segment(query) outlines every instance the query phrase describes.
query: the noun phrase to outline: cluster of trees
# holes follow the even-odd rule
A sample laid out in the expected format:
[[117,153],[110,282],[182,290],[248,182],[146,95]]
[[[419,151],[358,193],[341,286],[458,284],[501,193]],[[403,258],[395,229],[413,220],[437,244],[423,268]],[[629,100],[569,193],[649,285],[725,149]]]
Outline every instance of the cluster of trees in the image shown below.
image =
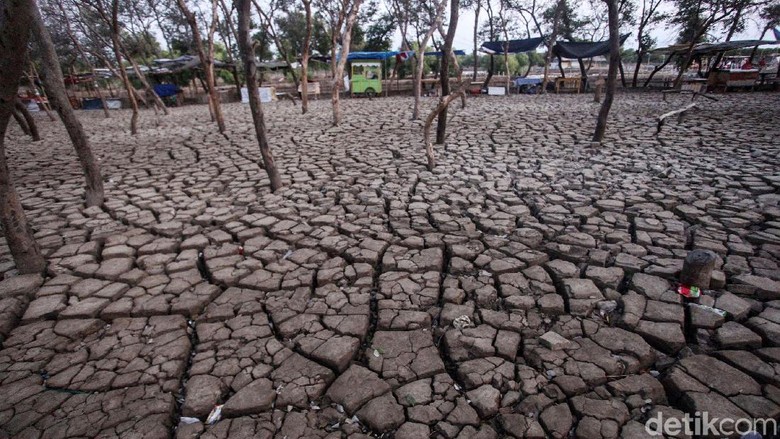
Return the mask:
[[[42,14],[49,27],[65,71],[107,67],[121,77],[120,65],[149,63],[153,58],[197,54],[204,60],[205,87],[210,91],[210,106],[213,117],[223,132],[224,127],[212,88],[218,76],[239,86],[245,78],[235,70],[232,76],[226,72],[215,72],[208,59],[236,63],[240,58],[237,30],[237,2],[224,0],[40,0]],[[250,23],[252,48],[259,61],[276,60],[292,64],[300,60],[305,68],[289,70],[293,83],[307,87],[301,77],[309,77],[309,58],[316,55],[336,57],[340,50],[382,51],[391,49],[394,35],[401,34],[400,50],[443,49],[450,5],[436,0],[250,0]],[[461,62],[471,68],[475,80],[478,69],[488,69],[487,83],[496,71],[524,75],[535,65],[549,65],[551,46],[554,40],[589,41],[603,40],[609,36],[608,9],[606,0],[590,0],[580,3],[569,0],[462,0],[457,8],[475,12],[473,53]],[[618,0],[618,25],[621,34],[632,33],[630,60],[634,62],[633,75],[620,71],[622,83],[637,87],[642,65],[657,42],[650,36],[661,27],[678,33],[678,43],[695,43],[719,37],[729,40],[753,21],[765,32],[780,23],[780,0]],[[482,42],[534,37],[548,36],[547,56],[536,53],[500,57],[480,56],[477,49]],[[435,61],[419,59],[396,68],[393,73],[402,77],[410,73],[415,77],[418,64],[424,72],[441,68]],[[162,109],[141,74],[134,76],[151,99]],[[589,65],[581,59],[579,65],[583,77],[587,77]],[[353,3],[356,14],[354,22],[348,20]],[[144,102],[144,97],[134,93],[131,101]],[[343,72],[336,62],[331,68],[331,73]],[[686,67],[693,61],[692,57],[679,60]],[[305,94],[302,111],[309,110]],[[334,123],[338,123],[338,115],[334,113]]]

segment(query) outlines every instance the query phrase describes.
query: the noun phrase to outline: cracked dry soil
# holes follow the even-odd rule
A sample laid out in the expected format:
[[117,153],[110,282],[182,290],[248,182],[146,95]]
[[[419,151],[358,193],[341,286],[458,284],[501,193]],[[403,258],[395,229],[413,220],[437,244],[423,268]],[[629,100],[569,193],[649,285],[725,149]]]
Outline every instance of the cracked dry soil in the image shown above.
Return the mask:
[[[269,192],[246,105],[226,104],[227,138],[216,133],[205,106],[176,108],[168,118],[143,111],[138,136],[127,134],[126,112],[80,114],[102,166],[108,200],[104,208],[83,208],[80,169],[61,125],[38,119],[45,140],[34,144],[12,126],[7,151],[22,203],[49,264],[46,276],[17,276],[6,245],[0,247],[0,412],[0,437],[37,438],[95,437],[160,438],[322,437],[469,438],[526,437],[639,438],[649,417],[707,411],[718,417],[776,418],[780,417],[780,170],[777,115],[780,94],[727,94],[655,135],[656,116],[685,104],[681,97],[663,102],[658,94],[621,94],[616,101],[605,145],[592,149],[589,140],[598,107],[588,96],[517,96],[469,99],[467,108],[452,107],[447,146],[437,146],[438,166],[433,173],[425,170],[420,122],[409,122],[411,98],[346,100],[344,125],[331,129],[328,101],[315,101],[305,117],[286,101],[265,106],[270,139],[285,185],[275,195]],[[683,260],[690,249],[709,249],[719,256],[711,285],[699,302],[728,312],[725,317],[697,307],[687,312],[675,288]],[[221,421],[205,423],[215,405],[223,405]]]

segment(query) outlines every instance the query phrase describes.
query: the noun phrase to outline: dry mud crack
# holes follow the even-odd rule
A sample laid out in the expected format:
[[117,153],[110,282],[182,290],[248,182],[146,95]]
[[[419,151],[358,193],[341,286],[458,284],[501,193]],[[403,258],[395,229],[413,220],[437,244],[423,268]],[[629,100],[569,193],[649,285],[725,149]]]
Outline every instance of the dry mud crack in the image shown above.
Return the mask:
[[[624,94],[616,101],[605,145],[591,149],[589,140],[597,108],[587,96],[477,98],[455,111],[446,147],[437,147],[437,170],[426,172],[419,123],[409,121],[410,99],[346,100],[344,125],[332,129],[328,103],[316,102],[305,117],[284,101],[265,108],[273,149],[285,186],[272,195],[260,161],[247,107],[226,104],[227,140],[209,123],[206,107],[177,108],[166,118],[143,113],[138,136],[130,137],[121,111],[108,120],[96,113],[81,113],[104,172],[108,203],[102,208],[83,208],[80,169],[61,126],[39,119],[45,140],[33,144],[12,126],[7,152],[24,208],[49,263],[46,276],[17,276],[6,245],[0,253],[0,431],[0,437],[353,438],[646,437],[644,422],[660,413],[667,417],[704,411],[721,418],[780,418],[780,134],[775,115],[779,94],[726,95],[655,137],[655,117],[683,103],[650,94]],[[719,255],[711,287],[699,303],[726,311],[725,317],[698,307],[687,312],[675,288],[683,259],[691,249],[708,249]],[[205,422],[215,405],[223,405],[220,421]]]

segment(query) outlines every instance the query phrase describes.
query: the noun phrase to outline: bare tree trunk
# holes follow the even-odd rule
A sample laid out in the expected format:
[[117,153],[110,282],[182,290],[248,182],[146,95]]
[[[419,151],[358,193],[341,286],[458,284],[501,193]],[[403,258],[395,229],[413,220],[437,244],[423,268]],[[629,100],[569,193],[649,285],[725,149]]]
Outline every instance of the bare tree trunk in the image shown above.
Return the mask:
[[560,73],[562,78],[565,78],[565,71],[563,66],[562,59],[560,56],[557,56],[557,57],[559,68]]
[[[561,11],[561,4],[562,0],[558,0],[554,11],[552,32],[547,44],[547,53],[546,55],[543,79],[541,89],[541,93],[546,94],[547,92],[547,86],[549,79],[549,66],[552,60],[552,51],[553,45],[558,35],[558,30]],[[560,62],[560,57],[559,60],[559,67],[562,69]]]
[[95,77],[94,68],[90,65],[90,69],[93,75],[93,79],[92,83],[101,102],[101,105],[104,112],[104,116],[107,118],[110,118],[110,114],[108,106],[105,98]]
[[270,13],[266,14],[257,1],[253,0],[253,2],[258,13],[261,18],[265,23],[266,30],[273,40],[279,54],[282,59],[285,63],[292,77],[296,90],[299,84],[299,80],[295,71],[291,64],[289,54],[274,28],[273,23],[273,14],[276,9],[271,9]]
[[610,45],[609,60],[609,67],[606,85],[606,93],[598,116],[597,123],[593,138],[593,142],[602,142],[606,131],[607,121],[614,97],[620,60],[620,41],[618,15],[619,11],[618,0],[605,0],[607,4],[608,8],[609,38]]
[[92,153],[87,136],[83,129],[70,104],[64,88],[63,76],[52,40],[36,6],[34,0],[27,1],[33,20],[33,32],[38,48],[41,53],[41,61],[44,74],[43,82],[49,93],[49,98],[65,126],[73,145],[85,176],[86,190],[85,196],[87,207],[103,205],[105,197],[102,178],[99,167]]
[[339,93],[342,86],[343,88],[343,79],[342,77],[349,53],[352,35],[352,30],[356,20],[362,0],[354,0],[349,11],[343,10],[338,12],[341,14],[348,14],[345,21],[344,30],[341,35],[342,45],[342,49],[340,58],[336,64],[334,74],[331,100],[333,108],[333,126],[338,126],[341,121],[341,113],[339,99]]
[[632,81],[632,87],[635,88],[638,86],[638,77],[643,58],[645,53],[641,50],[637,53],[637,61],[635,65]]
[[302,70],[301,90],[302,108],[302,114],[306,114],[308,110],[308,67],[310,47],[313,27],[312,18],[312,9],[311,4],[312,0],[302,0],[305,8],[306,26],[306,34],[303,42],[301,66]]
[[14,103],[15,108],[20,115],[23,119],[29,130],[29,135],[32,137],[33,141],[40,141],[41,139],[37,124],[34,118],[25,105],[17,98]]
[[[581,86],[583,92],[588,82],[588,78],[587,74],[588,70],[585,66],[583,59],[579,58],[577,60],[580,68],[581,80]],[[610,0],[605,0],[608,1]]]
[[646,88],[649,84],[653,77],[656,73],[664,68],[671,60],[674,56],[676,52],[670,52],[665,61],[660,65],[654,68],[654,69],[645,81],[642,88]]
[[505,87],[507,95],[509,94],[510,90],[510,83],[511,79],[509,69],[509,56],[508,49],[509,43],[508,24],[508,20],[504,11],[505,3],[504,1],[500,1],[500,7],[499,16],[501,20],[502,27],[504,38],[504,56],[505,78]]
[[643,14],[638,31],[637,40],[640,46],[637,52],[637,59],[634,70],[632,81],[632,87],[636,89],[638,82],[638,77],[643,58],[645,54],[645,51],[642,45],[642,40],[644,33],[645,24],[644,23],[644,9]]
[[[441,78],[442,100],[450,94],[449,71],[450,60],[448,56],[444,56],[444,54],[452,51],[452,47],[457,27],[459,16],[459,0],[451,0],[450,5],[450,18],[443,48],[442,50],[443,54],[441,61]],[[447,105],[440,112],[437,118],[437,134],[436,138],[437,144],[444,144],[446,136],[447,113]]]
[[[151,96],[153,100],[153,105],[157,108],[161,109],[165,115],[169,115],[169,111],[161,99],[156,93],[153,88],[149,83],[145,76],[138,65],[133,58],[128,55],[122,43],[122,50],[125,51],[126,57],[130,62],[138,78],[145,90],[147,96]],[[121,39],[120,42],[121,45]]]
[[20,127],[24,134],[32,137],[32,133],[30,128],[27,122],[20,112],[19,113],[18,108],[16,104],[12,110],[12,115]]
[[[57,120],[52,111],[48,102],[48,98],[45,89],[40,89],[40,95],[43,99],[40,104],[43,108],[50,120],[50,121],[54,122]],[[27,75],[27,79],[37,92],[39,90],[38,83],[40,83],[40,77],[38,73],[34,63],[30,63],[31,69],[31,74]]]
[[33,18],[30,14],[29,0],[7,0],[0,3],[0,221],[3,227],[3,231],[18,271],[23,274],[41,272],[45,270],[45,262],[31,228],[28,224],[18,195],[13,184],[6,159],[4,140],[7,127],[13,110],[19,82],[23,72],[29,37]]
[[219,0],[219,4],[222,9],[225,21],[228,31],[225,35],[220,32],[224,44],[227,49],[228,62],[232,65],[231,72],[235,84],[237,95],[240,99],[241,93],[241,88],[242,86],[236,65],[233,55],[232,44],[230,40],[231,34],[234,39],[237,38],[237,32],[233,24],[231,16],[232,14],[232,8],[229,12],[224,0]]
[[283,185],[268,142],[262,106],[257,87],[255,57],[250,34],[251,0],[236,0],[238,16],[238,34],[237,38],[241,55],[243,60],[249,98],[249,102],[257,139],[264,166],[269,178],[271,191],[276,191]]
[[448,108],[449,104],[459,96],[465,96],[465,90],[462,86],[461,89],[441,99],[436,108],[430,113],[426,119],[423,130],[423,134],[426,151],[427,167],[429,171],[433,171],[435,164],[435,156],[432,143],[430,140],[430,130],[433,120],[438,117],[441,117],[442,112]]
[[69,18],[61,0],[56,2],[60,10],[65,23],[65,29],[69,38],[74,45],[81,56],[83,61],[92,75],[92,84],[94,87],[101,102],[105,117],[110,119],[110,113],[106,101],[98,84],[96,78],[94,68],[89,58],[86,54],[78,40],[73,33],[71,27]]
[[[138,106],[135,95],[135,90],[128,78],[126,70],[123,65],[120,47],[119,34],[118,7],[118,0],[112,0],[112,7],[110,25],[111,23],[111,37],[113,50],[117,61],[117,69],[127,92],[132,109],[131,124],[131,135],[137,134]],[[104,11],[98,11],[102,14]]]
[[[739,26],[743,10],[740,7],[737,11],[725,39],[725,42],[730,42],[734,34]],[[719,52],[715,60],[712,65],[716,68],[720,63],[726,52]],[[699,64],[701,70],[701,61]],[[763,33],[761,37],[763,39]],[[752,55],[750,59],[752,60]]]
[[[757,45],[753,47],[749,56],[749,59],[752,63],[754,59],[757,52],[759,46]],[[763,40],[764,37],[766,33],[770,28],[770,27],[765,26],[758,40]]]
[[432,24],[424,36],[419,45],[416,56],[417,58],[417,68],[415,71],[415,76],[413,85],[414,99],[414,103],[412,116],[412,120],[419,120],[419,109],[422,90],[422,79],[425,65],[424,54],[428,43],[434,33],[441,23],[446,5],[446,0],[437,0]]
[[[218,126],[219,132],[224,133],[226,129],[219,101],[219,96],[216,89],[213,67],[213,57],[211,53],[207,53],[204,47],[202,38],[195,15],[188,8],[184,0],[177,0],[178,7],[184,15],[191,29],[197,52],[205,73],[211,107]],[[216,0],[212,0],[212,21],[215,21],[216,7]],[[213,45],[213,33],[210,32],[209,39],[209,45]]]
[[483,84],[483,88],[485,88],[489,87],[491,81],[494,74],[495,69],[495,65],[494,54],[490,53],[490,59],[489,64],[488,73],[485,80]]
[[479,63],[478,62],[478,32],[479,18],[481,6],[481,1],[477,0],[476,2],[475,17],[473,37],[474,43],[473,55],[474,61],[473,75],[472,80],[477,81]]

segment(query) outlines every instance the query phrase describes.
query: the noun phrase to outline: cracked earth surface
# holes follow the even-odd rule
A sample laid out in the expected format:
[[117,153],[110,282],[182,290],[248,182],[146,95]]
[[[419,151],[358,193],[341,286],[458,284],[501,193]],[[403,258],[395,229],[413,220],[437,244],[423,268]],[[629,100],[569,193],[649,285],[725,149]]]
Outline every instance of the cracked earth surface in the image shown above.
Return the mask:
[[[216,133],[205,106],[174,109],[168,118],[143,111],[138,136],[129,136],[125,112],[106,120],[96,113],[81,113],[106,180],[107,203],[104,208],[83,208],[80,170],[62,127],[39,118],[44,141],[33,144],[13,126],[7,141],[11,167],[25,210],[49,264],[46,276],[17,276],[6,245],[0,251],[0,422],[0,438],[143,437],[156,438],[323,437],[468,438],[523,437],[644,438],[644,422],[651,416],[709,411],[714,417],[780,418],[780,171],[777,116],[780,94],[727,94],[655,135],[655,117],[685,104],[681,97],[664,103],[658,94],[618,95],[604,147],[591,148],[589,140],[598,107],[588,96],[478,98],[452,110],[447,147],[437,147],[438,165],[433,173],[425,171],[419,122],[409,122],[410,98],[344,101],[345,124],[331,129],[328,101],[313,102],[310,114],[302,116],[286,101],[265,106],[270,140],[286,185],[274,195],[269,192],[246,105],[225,105],[228,139]],[[675,289],[683,259],[691,249],[708,249],[719,255],[711,286],[698,303],[727,311],[726,317],[698,307],[687,310]],[[205,423],[215,405],[223,405],[221,421]]]

